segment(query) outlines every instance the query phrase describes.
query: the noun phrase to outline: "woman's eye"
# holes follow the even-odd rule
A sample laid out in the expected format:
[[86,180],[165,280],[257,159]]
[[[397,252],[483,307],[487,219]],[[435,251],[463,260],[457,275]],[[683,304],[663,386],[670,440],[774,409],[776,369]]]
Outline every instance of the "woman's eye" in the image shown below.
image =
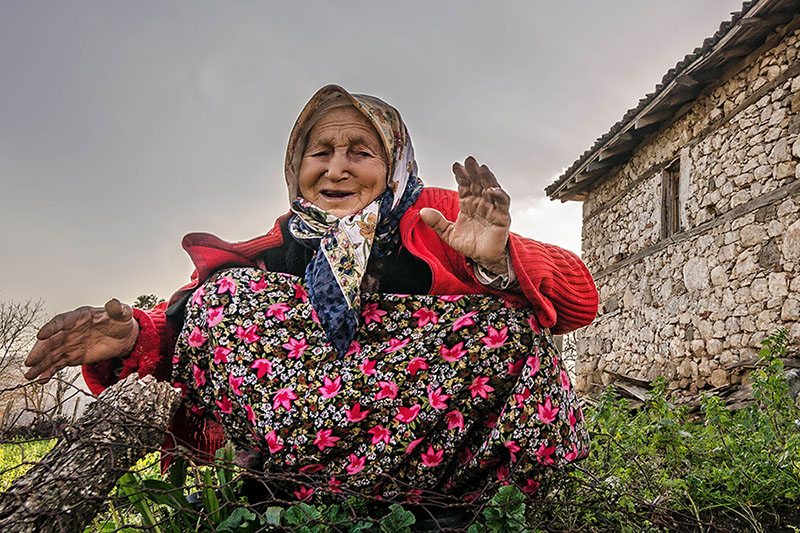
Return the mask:
[[372,157],[373,153],[370,151],[363,149],[359,149],[357,148],[352,151],[356,156],[363,157]]

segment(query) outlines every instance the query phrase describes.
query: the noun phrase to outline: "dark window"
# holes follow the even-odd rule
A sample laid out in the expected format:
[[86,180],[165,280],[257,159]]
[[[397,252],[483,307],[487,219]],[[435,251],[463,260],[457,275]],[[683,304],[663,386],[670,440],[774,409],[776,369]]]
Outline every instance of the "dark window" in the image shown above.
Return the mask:
[[662,175],[662,205],[661,228],[661,237],[666,238],[682,230],[680,216],[680,160],[678,159],[665,170]]

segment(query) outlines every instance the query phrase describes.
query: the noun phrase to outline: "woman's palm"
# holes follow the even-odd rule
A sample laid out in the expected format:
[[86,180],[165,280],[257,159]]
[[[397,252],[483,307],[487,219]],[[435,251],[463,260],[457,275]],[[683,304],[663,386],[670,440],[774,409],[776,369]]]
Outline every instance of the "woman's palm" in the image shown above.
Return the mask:
[[420,213],[424,222],[434,229],[443,241],[459,253],[490,270],[498,274],[507,272],[506,252],[510,223],[510,197],[502,189],[491,171],[484,165],[479,166],[476,160],[470,156],[466,160],[464,165],[457,163],[452,167],[458,184],[459,200],[459,214],[455,222],[448,221],[437,210],[430,208],[423,208]]

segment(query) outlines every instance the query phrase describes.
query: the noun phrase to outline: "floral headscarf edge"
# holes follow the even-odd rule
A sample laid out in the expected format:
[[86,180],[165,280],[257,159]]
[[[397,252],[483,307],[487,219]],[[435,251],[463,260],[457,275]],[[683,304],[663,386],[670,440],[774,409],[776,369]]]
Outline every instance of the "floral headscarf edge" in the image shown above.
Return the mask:
[[[381,99],[368,95],[350,93],[340,86],[331,84],[323,87],[316,92],[306,104],[294,124],[287,147],[284,169],[290,204],[299,194],[298,173],[308,133],[315,123],[324,115],[323,111],[344,105],[352,105],[366,117],[376,130],[383,144],[388,161],[387,185],[402,192],[409,176],[417,173],[413,149],[407,129],[396,109]],[[393,208],[400,200],[401,194],[395,194]]]

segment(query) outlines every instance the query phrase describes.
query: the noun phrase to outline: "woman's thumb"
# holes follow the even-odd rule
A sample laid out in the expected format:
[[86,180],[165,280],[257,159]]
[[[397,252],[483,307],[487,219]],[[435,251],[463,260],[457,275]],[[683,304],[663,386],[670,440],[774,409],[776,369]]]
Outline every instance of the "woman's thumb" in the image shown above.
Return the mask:
[[132,309],[115,298],[111,298],[104,306],[106,312],[112,320],[126,320],[132,317]]
[[430,227],[444,240],[446,240],[447,231],[453,223],[449,221],[436,209],[427,207],[420,210],[420,218]]

